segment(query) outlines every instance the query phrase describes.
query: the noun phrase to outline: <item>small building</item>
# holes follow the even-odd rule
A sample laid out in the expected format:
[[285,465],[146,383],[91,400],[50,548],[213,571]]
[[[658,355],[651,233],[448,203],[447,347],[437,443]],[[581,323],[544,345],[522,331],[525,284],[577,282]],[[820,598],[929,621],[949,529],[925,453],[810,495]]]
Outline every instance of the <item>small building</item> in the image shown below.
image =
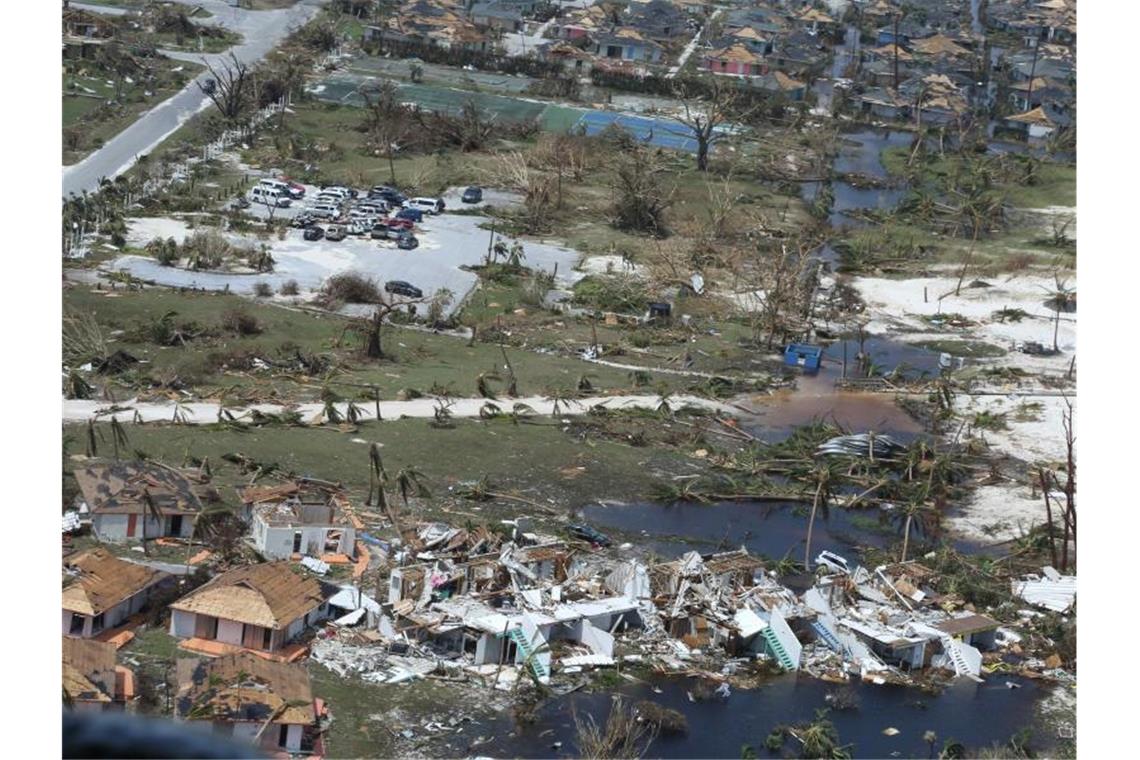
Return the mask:
[[326,619],[332,614],[328,601],[339,589],[293,570],[288,563],[279,561],[235,568],[219,575],[170,605],[172,611],[170,634],[181,639],[195,639],[263,652],[278,652],[316,622]]
[[995,649],[997,644],[996,639],[997,630],[1000,625],[998,621],[984,615],[976,614],[967,614],[939,622],[933,623],[932,627],[945,634],[966,644],[974,647],[983,652]]
[[763,54],[755,51],[742,42],[736,42],[727,46],[711,50],[703,57],[703,67],[712,73],[750,76],[761,75],[767,72],[767,67]]
[[115,557],[104,548],[95,548],[64,559],[64,583],[62,597],[62,633],[66,636],[89,638],[119,626],[131,616],[144,609],[155,587],[171,578],[169,574]]
[[1031,142],[1038,142],[1046,140],[1056,129],[1056,124],[1051,120],[1042,107],[1039,106],[1029,111],[1005,118],[1006,125],[1021,132]]
[[823,348],[807,344],[797,344],[793,343],[786,347],[784,355],[784,365],[801,368],[805,374],[813,374],[819,371],[822,361]]
[[261,488],[250,487],[238,492],[244,507],[248,511],[251,528],[251,542],[256,551],[269,559],[289,559],[298,554],[316,557],[326,554],[341,554],[353,559],[356,554],[356,534],[349,501],[343,490],[333,485],[306,479],[299,479],[291,483]]
[[99,540],[112,543],[168,537],[191,538],[198,517],[202,509],[202,498],[215,501],[218,497],[206,480],[193,473],[187,474],[174,468],[143,461],[117,461],[86,464],[76,469],[74,474],[91,518],[93,532]]
[[654,64],[661,62],[664,55],[664,48],[635,29],[628,27],[620,27],[611,32],[596,34],[593,38],[594,44],[592,51],[605,58]]
[[301,664],[270,661],[247,652],[239,652],[214,659],[179,659],[176,666],[177,688],[175,715],[179,720],[209,722],[214,732],[241,742],[253,744],[269,752],[282,751],[292,754],[322,755],[319,731],[319,700],[314,699],[308,670]]
[[474,3],[469,12],[471,20],[479,29],[487,29],[505,33],[512,33],[520,31],[523,25],[522,13],[517,7],[499,2]]
[[134,674],[130,669],[116,664],[116,648],[113,644],[87,639],[81,639],[64,636],[62,640],[62,688],[70,708],[77,711],[88,711],[123,710],[135,697]]

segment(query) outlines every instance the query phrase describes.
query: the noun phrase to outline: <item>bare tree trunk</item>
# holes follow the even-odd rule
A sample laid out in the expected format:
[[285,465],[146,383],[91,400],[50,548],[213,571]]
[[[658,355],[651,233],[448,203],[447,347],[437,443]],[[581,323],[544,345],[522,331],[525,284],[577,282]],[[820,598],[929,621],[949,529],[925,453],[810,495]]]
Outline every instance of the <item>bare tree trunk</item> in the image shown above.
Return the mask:
[[813,528],[822,489],[823,485],[822,481],[819,481],[813,499],[812,509],[810,515],[805,544],[805,570],[810,570],[810,557]]
[[1046,472],[1042,468],[1039,472],[1039,478],[1042,490],[1042,494],[1045,504],[1047,515],[1047,525],[1049,540],[1052,565],[1057,568],[1058,563],[1052,507],[1049,496],[1049,487]]

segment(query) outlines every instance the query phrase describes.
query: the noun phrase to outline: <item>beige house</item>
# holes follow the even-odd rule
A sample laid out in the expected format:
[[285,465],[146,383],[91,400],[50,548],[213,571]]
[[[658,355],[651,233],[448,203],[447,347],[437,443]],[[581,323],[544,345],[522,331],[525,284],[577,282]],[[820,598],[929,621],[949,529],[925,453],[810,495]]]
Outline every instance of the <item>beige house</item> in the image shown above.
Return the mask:
[[254,744],[270,752],[279,751],[322,755],[316,730],[318,720],[317,703],[312,694],[309,674],[304,665],[270,661],[247,652],[239,652],[210,660],[196,659],[178,659],[176,669],[178,688],[175,704],[175,716],[182,720],[210,722],[214,731],[239,741]]
[[284,561],[235,568],[221,574],[171,605],[170,635],[183,639],[193,639],[264,652],[277,652],[311,625],[332,615],[327,601],[338,589],[295,571]]
[[64,584],[62,598],[62,633],[66,636],[89,638],[120,625],[145,607],[155,586],[171,577],[166,573],[115,557],[103,548],[95,548],[66,558],[64,562]]
[[116,649],[112,644],[86,639],[62,637],[62,682],[63,692],[71,709],[79,711],[98,711],[121,709],[134,697],[134,684],[133,673],[125,667],[116,665]]

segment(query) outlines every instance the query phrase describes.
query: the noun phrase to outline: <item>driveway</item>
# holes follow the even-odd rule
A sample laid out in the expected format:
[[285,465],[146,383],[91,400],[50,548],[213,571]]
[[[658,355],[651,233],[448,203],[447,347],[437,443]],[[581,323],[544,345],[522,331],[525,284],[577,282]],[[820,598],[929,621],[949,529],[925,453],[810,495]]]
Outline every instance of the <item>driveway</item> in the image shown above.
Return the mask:
[[[210,77],[209,72],[204,72],[182,90],[145,113],[136,121],[82,161],[63,170],[63,196],[97,190],[101,178],[113,178],[128,170],[141,154],[149,153],[195,114],[207,107],[211,103],[196,84]],[[204,59],[213,65],[228,57],[230,51],[243,63],[251,64],[261,59],[274,48],[293,30],[310,20],[327,0],[301,0],[292,8],[270,11],[250,11],[234,8],[221,0],[196,0],[191,4],[204,6],[214,17],[209,20],[243,35],[243,42],[224,54],[199,55],[187,54],[177,57],[200,62]]]

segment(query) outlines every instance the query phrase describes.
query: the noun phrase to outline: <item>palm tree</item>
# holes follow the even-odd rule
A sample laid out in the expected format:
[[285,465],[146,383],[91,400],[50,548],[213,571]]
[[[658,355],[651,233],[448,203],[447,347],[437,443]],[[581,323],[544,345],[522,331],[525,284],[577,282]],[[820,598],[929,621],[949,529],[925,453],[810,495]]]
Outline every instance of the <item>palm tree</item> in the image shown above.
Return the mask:
[[410,467],[404,467],[399,470],[394,479],[398,491],[404,504],[408,507],[408,495],[412,494],[419,498],[430,498],[431,494],[425,483],[426,479],[422,472]]
[[1059,324],[1062,312],[1071,312],[1076,304],[1076,289],[1068,286],[1067,281],[1055,276],[1055,288],[1050,293],[1049,304],[1055,311],[1054,321],[1053,348],[1054,352],[1059,351],[1058,340]]
[[112,415],[110,426],[112,436],[112,440],[114,451],[114,457],[117,461],[119,457],[120,446],[126,448],[129,444],[127,433],[121,423],[117,420],[117,416]]
[[899,515],[903,517],[903,524],[902,528],[903,540],[900,562],[906,561],[912,524],[916,517],[920,523],[931,514],[931,507],[921,500],[912,500],[902,506]]
[[379,444],[374,442],[369,446],[370,470],[370,488],[366,505],[371,506],[375,495],[377,505],[381,507],[392,524],[397,533],[400,534],[399,524],[386,496],[385,489],[389,479],[383,464]]
[[555,389],[548,398],[552,403],[551,416],[555,418],[559,417],[563,408],[568,409],[572,403],[577,403],[571,393],[563,389]]
[[480,396],[488,399],[495,400],[496,396],[490,384],[492,382],[497,382],[501,381],[501,376],[492,371],[479,374],[477,378],[476,387]]
[[816,516],[818,508],[822,505],[826,511],[831,494],[831,486],[835,473],[834,469],[835,465],[825,459],[816,462],[812,469],[806,475],[805,480],[809,483],[813,483],[815,488],[807,530],[805,546],[804,566],[810,569],[812,535]]
[[152,516],[157,520],[161,526],[164,516],[161,510],[152,498],[148,488],[143,488],[142,495],[142,500],[145,508],[142,514],[142,543],[144,554],[149,555],[149,550],[147,532],[147,523]]

